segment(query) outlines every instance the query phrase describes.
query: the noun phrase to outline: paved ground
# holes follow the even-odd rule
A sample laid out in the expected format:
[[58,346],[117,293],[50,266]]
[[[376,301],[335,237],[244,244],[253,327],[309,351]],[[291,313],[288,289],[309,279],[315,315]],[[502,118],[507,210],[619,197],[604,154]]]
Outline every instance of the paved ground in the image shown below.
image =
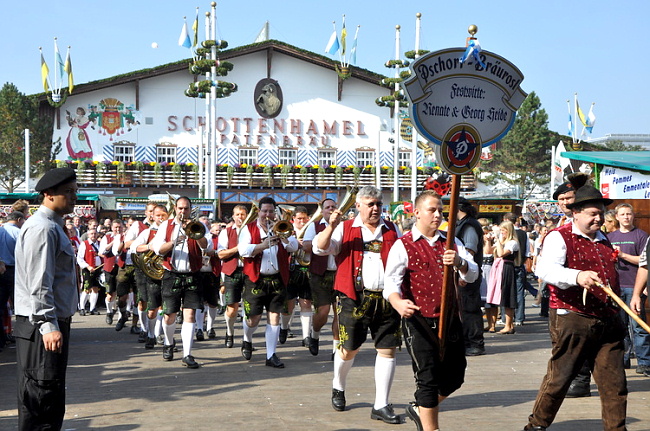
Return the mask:
[[[67,387],[67,411],[63,428],[69,430],[238,430],[414,430],[414,424],[407,419],[405,424],[389,425],[369,419],[371,405],[374,399],[373,369],[374,357],[372,348],[364,346],[349,377],[347,392],[348,408],[346,412],[334,412],[330,405],[332,366],[328,352],[331,340],[330,331],[324,331],[320,356],[313,358],[301,344],[299,337],[291,339],[277,351],[286,365],[286,369],[272,369],[264,365],[265,354],[262,327],[257,331],[254,344],[258,349],[250,362],[243,361],[238,346],[228,350],[223,345],[224,323],[218,323],[218,339],[195,342],[194,354],[203,367],[195,371],[182,368],[179,359],[164,363],[159,346],[153,351],[146,351],[126,329],[119,333],[105,324],[103,313],[99,316],[74,317]],[[526,422],[546,367],[550,345],[544,319],[537,317],[538,309],[528,308],[528,322],[513,335],[486,335],[487,356],[470,357],[464,386],[442,404],[441,422],[444,430],[520,430]],[[601,430],[600,405],[596,388],[592,383],[592,397],[565,401],[551,430],[560,431]],[[15,349],[9,348],[0,354],[0,431],[17,429],[15,366]],[[629,389],[628,430],[650,430],[650,379],[636,374],[633,368],[627,371]],[[414,385],[408,354],[401,350],[391,398],[397,412],[403,413],[406,405],[413,397]],[[299,334],[299,321],[294,319],[293,332]]]

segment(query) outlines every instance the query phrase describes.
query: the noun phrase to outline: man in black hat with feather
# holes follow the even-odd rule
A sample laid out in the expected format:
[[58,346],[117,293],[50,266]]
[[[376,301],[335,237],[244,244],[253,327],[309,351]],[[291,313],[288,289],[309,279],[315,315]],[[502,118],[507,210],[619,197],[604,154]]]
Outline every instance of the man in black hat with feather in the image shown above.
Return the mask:
[[528,423],[524,430],[544,431],[551,425],[565,397],[571,383],[586,360],[597,384],[602,406],[602,418],[605,431],[625,430],[627,398],[627,387],[623,362],[625,329],[617,309],[601,287],[608,284],[616,294],[620,291],[616,266],[616,254],[611,244],[600,230],[604,219],[605,206],[611,204],[612,200],[604,198],[596,188],[584,184],[585,176],[571,178],[575,191],[575,201],[566,205],[572,212],[573,221],[551,232],[546,236],[535,274],[548,282],[551,294],[550,301],[549,331],[552,343],[552,354]]

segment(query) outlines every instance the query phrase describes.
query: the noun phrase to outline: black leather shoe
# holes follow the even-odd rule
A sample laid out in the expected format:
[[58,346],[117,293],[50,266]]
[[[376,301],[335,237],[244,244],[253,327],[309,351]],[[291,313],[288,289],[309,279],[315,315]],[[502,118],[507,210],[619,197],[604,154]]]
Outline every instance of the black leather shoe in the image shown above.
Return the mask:
[[182,365],[187,367],[188,368],[192,369],[196,369],[200,367],[201,366],[197,363],[192,355],[186,355],[182,360]]
[[82,316],[86,316],[86,310],[84,309],[80,309],[79,311],[79,315]]
[[309,349],[310,353],[314,356],[317,356],[319,352],[319,339],[315,339],[311,337],[309,337]]
[[225,347],[228,348],[232,348],[234,344],[234,337],[231,335],[226,335],[225,340]]
[[144,331],[140,331],[139,335],[138,336],[138,343],[145,343],[147,340],[147,333]]
[[172,361],[174,356],[174,346],[169,346],[165,345],[163,348],[163,360],[168,361]]
[[280,360],[275,353],[271,356],[271,358],[266,359],[266,361],[265,365],[268,366],[276,368],[285,368],[284,363],[280,361]]
[[94,309],[90,311],[90,315],[98,315],[100,314],[98,310],[96,309]]
[[332,393],[332,397],[331,401],[332,403],[332,407],[337,411],[344,411],[346,406],[345,392],[333,388]]
[[117,331],[121,331],[124,328],[128,318],[126,315],[123,315],[118,321],[115,327],[116,332]]
[[132,326],[130,330],[130,334],[140,334],[140,329],[135,326]]
[[148,350],[154,349],[156,342],[155,338],[151,338],[147,337],[144,347]]
[[406,408],[406,413],[409,418],[415,423],[417,431],[423,431],[423,427],[419,416],[419,411],[414,403],[410,403]]
[[377,410],[373,408],[371,412],[371,419],[380,420],[386,423],[391,424],[401,424],[401,418],[395,414],[393,410],[392,405],[389,404],[380,409]]
[[286,342],[288,335],[289,330],[287,329],[280,329],[279,336],[279,342],[280,344],[284,344]]
[[470,347],[465,350],[465,355],[468,356],[478,356],[483,355],[486,353],[484,348],[476,347]]
[[241,353],[244,358],[244,359],[249,360],[251,359],[252,353],[252,343],[244,341],[242,341]]
[[113,321],[114,313],[107,313],[105,319],[105,320],[108,325],[112,325],[113,323]]
[[579,382],[574,380],[570,385],[565,398],[571,398],[590,397],[591,395],[590,388],[590,384],[588,383]]
[[529,425],[526,426],[523,431],[546,431],[547,429],[546,427],[538,426],[533,426],[529,424]]
[[199,341],[204,341],[205,337],[203,331],[200,329],[196,331],[196,340]]
[[209,339],[213,339],[216,338],[216,333],[214,329],[210,329],[208,332],[208,337]]

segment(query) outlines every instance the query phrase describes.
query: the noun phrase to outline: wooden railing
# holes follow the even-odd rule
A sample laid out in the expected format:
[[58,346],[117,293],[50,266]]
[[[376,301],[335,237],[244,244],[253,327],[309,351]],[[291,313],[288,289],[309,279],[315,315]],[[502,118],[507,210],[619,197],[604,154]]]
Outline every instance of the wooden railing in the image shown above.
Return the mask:
[[[226,171],[216,173],[216,188],[276,188],[299,189],[328,188],[342,188],[348,185],[375,185],[375,174],[369,173],[360,173],[357,178],[354,173],[345,173],[341,174],[331,173],[275,173],[270,174],[258,172],[251,173],[241,172],[235,172],[229,175]],[[124,173],[118,176],[116,170],[109,170],[99,173],[93,168],[77,170],[77,182],[82,185],[94,187],[158,187],[162,188],[189,187],[198,187],[198,173],[191,171],[185,171],[178,173],[166,170],[157,173],[152,170],[141,171],[126,169]],[[461,190],[475,190],[477,185],[476,177],[472,174],[461,176]],[[411,176],[399,173],[398,178],[400,188],[411,188]],[[381,173],[381,188],[388,188],[393,187],[393,176]],[[425,181],[428,175],[418,174],[417,178],[418,188]]]

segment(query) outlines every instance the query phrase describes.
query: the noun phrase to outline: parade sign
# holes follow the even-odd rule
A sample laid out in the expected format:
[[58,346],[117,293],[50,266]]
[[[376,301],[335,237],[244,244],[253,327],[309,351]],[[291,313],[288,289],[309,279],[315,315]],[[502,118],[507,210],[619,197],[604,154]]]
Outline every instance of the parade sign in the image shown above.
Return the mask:
[[650,198],[650,176],[641,173],[613,167],[605,167],[600,174],[600,187],[603,197],[613,199],[646,199]]
[[496,142],[504,136],[513,125],[517,109],[528,95],[519,87],[524,77],[520,70],[506,59],[488,51],[479,51],[480,62],[473,58],[462,61],[465,48],[452,48],[429,53],[419,58],[411,65],[412,75],[405,83],[405,89],[410,101],[410,116],[417,130],[438,148],[434,148],[441,167],[451,174],[462,174],[471,171],[480,161],[481,149]]

